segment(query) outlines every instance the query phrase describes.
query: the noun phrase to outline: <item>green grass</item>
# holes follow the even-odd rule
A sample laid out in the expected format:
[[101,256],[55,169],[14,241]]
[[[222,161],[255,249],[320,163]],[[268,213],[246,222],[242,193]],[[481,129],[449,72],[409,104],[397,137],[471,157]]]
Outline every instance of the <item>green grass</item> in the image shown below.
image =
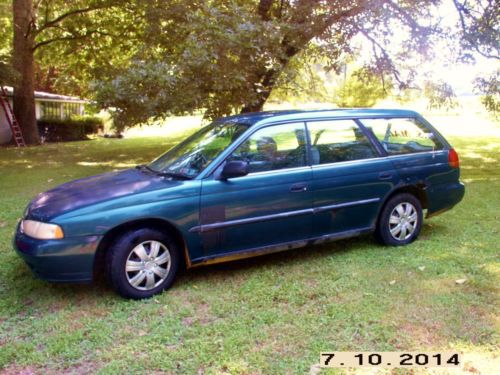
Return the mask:
[[[180,136],[89,141],[18,149],[0,149],[0,370],[10,374],[25,371],[37,373],[123,373],[134,372],[263,374],[306,373],[318,361],[320,351],[460,350],[466,354],[467,370],[494,371],[498,347],[498,306],[500,218],[500,137],[450,136],[461,157],[463,176],[467,189],[464,201],[452,211],[426,221],[420,239],[406,248],[379,247],[369,236],[227,264],[192,270],[181,274],[171,290],[147,301],[129,301],[119,298],[105,285],[53,285],[36,279],[10,246],[13,230],[26,205],[34,195],[69,180],[147,162],[177,142]],[[467,278],[466,284],[458,285],[454,280]]]

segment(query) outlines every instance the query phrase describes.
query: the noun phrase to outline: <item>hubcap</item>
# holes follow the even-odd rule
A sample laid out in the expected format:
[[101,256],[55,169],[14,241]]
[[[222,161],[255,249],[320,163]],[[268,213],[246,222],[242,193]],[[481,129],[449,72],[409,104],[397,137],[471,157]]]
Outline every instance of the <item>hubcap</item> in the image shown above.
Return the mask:
[[167,277],[169,273],[171,264],[170,251],[161,242],[152,240],[143,242],[132,249],[127,259],[125,267],[125,271],[128,283],[136,289],[145,291],[153,289],[162,283]]
[[399,204],[395,207],[391,213],[389,221],[389,229],[391,234],[393,238],[400,241],[407,240],[415,232],[417,225],[418,219],[417,210],[410,202],[404,202]]

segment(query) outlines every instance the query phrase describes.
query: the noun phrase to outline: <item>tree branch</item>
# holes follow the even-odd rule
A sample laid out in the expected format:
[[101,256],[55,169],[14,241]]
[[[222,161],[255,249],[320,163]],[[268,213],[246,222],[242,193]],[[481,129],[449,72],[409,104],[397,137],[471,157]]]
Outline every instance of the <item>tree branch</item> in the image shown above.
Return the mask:
[[76,9],[69,11],[57,17],[50,21],[47,21],[37,29],[35,35],[37,35],[45,29],[57,26],[60,22],[69,17],[76,15],[87,13],[92,11],[106,8],[111,6],[107,4],[106,5],[102,4],[103,5],[99,5],[91,6],[86,8]]
[[70,40],[80,40],[85,39],[90,37],[94,34],[97,34],[107,36],[111,36],[116,37],[116,35],[114,35],[97,30],[90,30],[84,34],[78,35],[73,35],[61,37],[51,38],[53,39],[47,39],[37,43],[33,48],[32,50],[35,51],[40,47],[50,44],[54,42]]
[[34,46],[32,50],[35,51],[40,47],[50,44],[54,42],[60,41],[71,40],[79,40],[83,39],[87,37],[87,35],[83,36],[75,36],[59,37],[42,41],[38,43]]
[[429,27],[420,25],[415,19],[415,17],[410,14],[404,9],[390,0],[386,0],[385,2],[396,12],[403,18],[405,22],[411,29],[415,31],[418,30],[428,30],[431,28]]
[[[383,76],[384,69],[387,69],[391,75],[393,75],[398,83],[400,88],[408,88],[408,83],[401,80],[399,73],[385,48],[376,40],[370,36],[366,29],[358,28],[359,32],[372,44],[372,48],[375,58],[375,60],[379,62],[384,61],[388,66],[383,67],[380,70],[380,74]],[[382,57],[379,56],[377,52],[377,47],[382,55]]]
[[334,13],[328,16],[322,21],[323,25],[317,29],[312,33],[304,33],[304,37],[298,43],[292,44],[291,41],[295,39],[285,36],[282,42],[284,49],[285,54],[288,59],[292,57],[296,54],[308,43],[313,39],[320,36],[327,31],[329,27],[343,19],[343,18],[352,17],[361,13],[365,8],[365,3],[363,2],[362,4],[349,9],[338,13]]
[[[463,37],[468,43],[470,48],[476,51],[477,53],[486,58],[500,60],[500,55],[493,55],[486,52],[481,51],[480,45],[469,33],[467,23],[465,19],[464,14],[468,16],[475,22],[479,22],[478,19],[474,18],[471,13],[471,10],[466,8],[465,2],[462,4],[457,1],[459,0],[453,0],[454,5],[458,13],[462,29]],[[482,26],[488,28],[491,33],[497,34],[497,41],[498,39],[498,31],[488,25],[484,25]],[[498,52],[498,46],[497,49]]]

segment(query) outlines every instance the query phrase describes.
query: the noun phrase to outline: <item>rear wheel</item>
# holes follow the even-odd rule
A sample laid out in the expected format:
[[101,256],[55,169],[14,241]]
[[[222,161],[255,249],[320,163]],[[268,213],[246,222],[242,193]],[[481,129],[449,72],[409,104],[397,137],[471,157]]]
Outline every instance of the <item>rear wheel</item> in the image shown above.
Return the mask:
[[139,299],[148,298],[170,287],[175,279],[179,265],[179,253],[177,245],[170,237],[159,231],[150,229],[137,229],[124,234],[113,243],[109,250],[107,260],[107,271],[113,287],[120,295],[126,298]]
[[393,246],[400,246],[408,244],[414,241],[418,236],[420,232],[423,220],[422,208],[419,200],[411,194],[403,193],[394,196],[386,203],[380,215],[376,231],[376,238],[383,244]]

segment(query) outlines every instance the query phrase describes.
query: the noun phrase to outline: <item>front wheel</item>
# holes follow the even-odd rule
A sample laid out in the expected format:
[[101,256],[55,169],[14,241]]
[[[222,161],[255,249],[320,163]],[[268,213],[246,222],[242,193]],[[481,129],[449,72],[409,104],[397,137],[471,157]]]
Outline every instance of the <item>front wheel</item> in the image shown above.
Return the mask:
[[137,229],[124,234],[116,240],[109,249],[107,263],[107,271],[113,287],[120,295],[126,298],[137,299],[148,298],[170,287],[175,279],[179,265],[179,252],[176,243],[163,233],[153,229]]
[[419,200],[413,195],[406,193],[402,193],[391,198],[385,205],[380,215],[375,234],[377,239],[383,244],[393,246],[399,246],[406,245],[414,241],[418,236],[420,232],[423,220],[422,208]]

